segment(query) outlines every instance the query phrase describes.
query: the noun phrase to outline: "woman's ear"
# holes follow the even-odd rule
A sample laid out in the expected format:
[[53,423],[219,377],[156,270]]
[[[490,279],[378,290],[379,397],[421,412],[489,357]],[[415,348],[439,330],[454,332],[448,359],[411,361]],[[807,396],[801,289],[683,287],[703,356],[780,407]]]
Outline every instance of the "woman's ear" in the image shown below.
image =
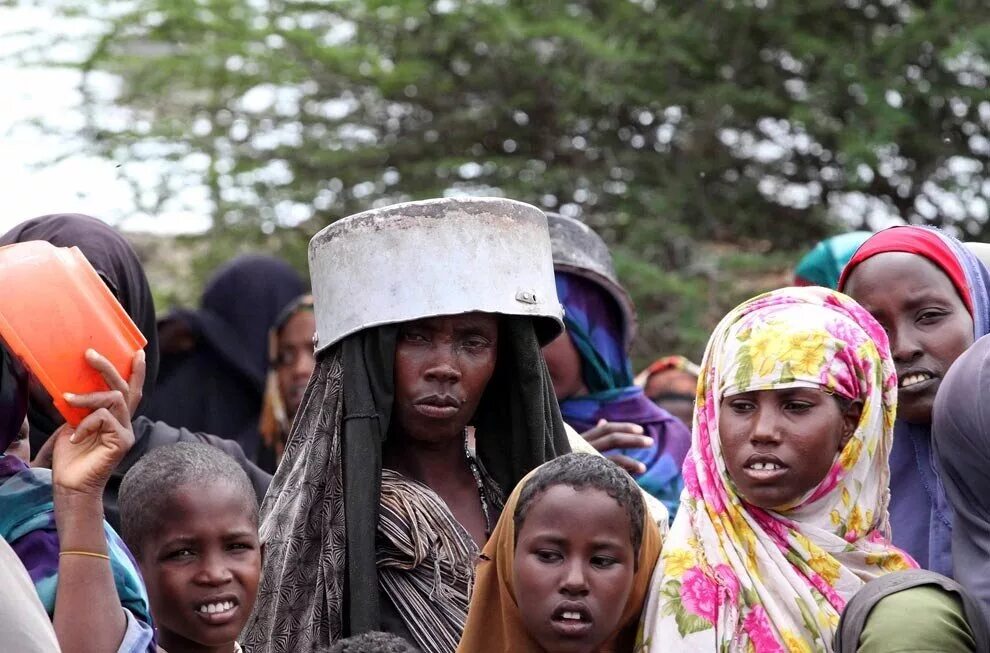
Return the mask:
[[842,437],[839,446],[839,452],[845,447],[854,434],[862,416],[863,403],[860,399],[850,403],[843,413],[843,428]]

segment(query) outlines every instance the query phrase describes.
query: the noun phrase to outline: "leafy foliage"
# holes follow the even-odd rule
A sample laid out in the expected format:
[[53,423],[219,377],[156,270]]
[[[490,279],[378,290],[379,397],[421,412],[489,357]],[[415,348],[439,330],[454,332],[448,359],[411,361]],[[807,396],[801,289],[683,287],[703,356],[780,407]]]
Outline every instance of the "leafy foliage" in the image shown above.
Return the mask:
[[990,15],[980,0],[809,0],[799,3],[774,0],[661,1],[655,0],[387,0],[134,0],[113,13],[95,3],[62,0],[65,10],[102,19],[105,33],[81,65],[95,77],[110,73],[122,81],[112,112],[98,111],[102,98],[92,96],[91,143],[133,175],[148,161],[168,164],[160,183],[138,189],[144,210],[155,213],[196,189],[214,219],[213,237],[244,247],[243,228],[276,230],[288,225],[301,241],[331,220],[371,206],[454,193],[505,195],[585,219],[616,247],[618,262],[644,317],[639,356],[676,350],[698,353],[709,329],[740,294],[781,282],[794,251],[846,225],[867,226],[882,215],[960,227],[972,235],[987,235],[990,104],[985,93],[990,67]]

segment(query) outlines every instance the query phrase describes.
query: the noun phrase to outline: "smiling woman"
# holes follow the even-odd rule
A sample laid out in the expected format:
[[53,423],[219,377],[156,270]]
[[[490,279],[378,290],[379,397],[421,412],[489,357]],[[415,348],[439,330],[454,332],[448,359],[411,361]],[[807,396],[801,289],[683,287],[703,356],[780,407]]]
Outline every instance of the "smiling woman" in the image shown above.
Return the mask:
[[990,274],[980,261],[957,240],[932,228],[907,226],[888,229],[874,235],[858,250],[844,270],[839,287],[867,309],[887,332],[899,382],[897,420],[891,458],[891,519],[895,544],[907,550],[924,568],[952,577],[951,560],[952,514],[932,452],[931,429],[933,405],[943,379],[952,364],[976,339],[990,332]]
[[847,601],[869,580],[889,572],[914,567],[913,561],[890,543],[887,519],[888,453],[891,445],[896,393],[893,365],[884,333],[873,318],[849,298],[824,288],[790,288],[763,295],[742,304],[723,319],[709,342],[702,366],[692,445],[684,469],[686,488],[681,508],[666,539],[643,619],[643,636],[650,652],[830,650],[835,625]]

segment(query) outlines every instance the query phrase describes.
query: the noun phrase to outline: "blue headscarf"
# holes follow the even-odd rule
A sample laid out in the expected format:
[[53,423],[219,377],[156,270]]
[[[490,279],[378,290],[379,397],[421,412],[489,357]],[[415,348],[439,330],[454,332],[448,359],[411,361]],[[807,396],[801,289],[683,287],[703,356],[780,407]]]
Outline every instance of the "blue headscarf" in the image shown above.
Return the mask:
[[[930,424],[913,424],[898,419],[895,424],[895,436],[890,457],[891,479],[890,517],[894,544],[908,552],[922,567],[950,577],[953,575],[951,548],[953,514],[943,486],[933,452]],[[960,294],[965,291],[971,307],[975,341],[990,332],[990,273],[978,258],[953,237],[935,228],[916,226],[900,226],[879,232],[864,244],[863,251],[870,245],[872,249],[865,258],[859,251],[843,272],[840,291],[854,267],[870,256],[887,252],[905,252],[922,256],[940,268],[953,282]],[[966,288],[960,290],[956,275],[946,269],[946,254],[957,262],[965,277]],[[931,251],[940,248],[941,252]]]
[[866,231],[856,231],[831,237],[821,241],[807,254],[801,259],[795,270],[795,285],[815,285],[833,289],[837,288],[842,270],[856,251],[872,234]]
[[565,309],[566,336],[570,337],[581,358],[582,377],[589,394],[562,400],[559,404],[564,421],[580,432],[588,431],[602,419],[612,422],[627,422],[640,425],[653,441],[652,447],[617,451],[644,464],[647,471],[635,476],[638,484],[666,505],[672,518],[676,511],[683,486],[681,467],[690,444],[690,431],[683,423],[649,399],[641,388],[634,385],[631,363],[622,345],[623,327],[620,310],[610,295],[595,283],[577,275],[558,271],[555,275],[558,297]]

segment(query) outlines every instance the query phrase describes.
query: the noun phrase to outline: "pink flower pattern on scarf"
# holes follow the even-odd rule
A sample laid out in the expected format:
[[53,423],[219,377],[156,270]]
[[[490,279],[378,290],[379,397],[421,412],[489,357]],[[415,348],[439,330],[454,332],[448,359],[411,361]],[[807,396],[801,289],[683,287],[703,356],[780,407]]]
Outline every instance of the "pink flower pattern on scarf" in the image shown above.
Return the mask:
[[[911,558],[890,544],[887,509],[889,476],[887,460],[892,441],[897,382],[886,335],[874,318],[850,298],[823,288],[789,288],[755,297],[730,312],[716,328],[705,353],[696,402],[692,447],[684,466],[685,487],[680,510],[663,547],[697,562],[689,568],[668,568],[662,555],[643,617],[642,636],[650,653],[688,653],[696,651],[783,653],[789,650],[830,651],[835,622],[846,602],[865,582],[888,571],[916,566]],[[767,511],[750,506],[736,493],[724,463],[719,432],[719,404],[725,396],[753,390],[769,390],[789,387],[815,387],[863,403],[862,416],[852,437],[819,485],[791,504]]]

